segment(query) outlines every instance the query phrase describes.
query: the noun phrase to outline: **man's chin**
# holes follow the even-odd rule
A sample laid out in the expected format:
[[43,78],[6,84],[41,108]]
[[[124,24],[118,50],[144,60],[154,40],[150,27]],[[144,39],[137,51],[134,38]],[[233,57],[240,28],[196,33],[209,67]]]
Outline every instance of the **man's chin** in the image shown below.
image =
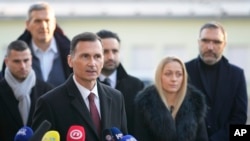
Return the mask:
[[213,65],[218,61],[215,59],[204,59],[204,62],[209,65]]
[[117,69],[115,68],[117,67],[113,66],[111,67],[107,67],[103,68],[103,70],[108,72],[112,72]]
[[40,36],[39,41],[42,43],[46,43],[50,41],[52,39],[50,38],[49,37],[44,35],[45,36]]
[[21,81],[23,81],[28,77],[26,76],[21,76],[17,78],[19,79],[17,80]]

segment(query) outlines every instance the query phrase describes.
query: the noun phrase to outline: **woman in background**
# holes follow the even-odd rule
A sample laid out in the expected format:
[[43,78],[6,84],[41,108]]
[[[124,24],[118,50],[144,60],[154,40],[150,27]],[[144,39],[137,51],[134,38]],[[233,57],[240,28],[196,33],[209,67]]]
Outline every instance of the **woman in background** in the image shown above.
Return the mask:
[[192,86],[188,85],[187,79],[187,74],[185,66],[183,62],[179,59],[175,57],[166,57],[161,60],[156,70],[155,77],[155,82],[153,86],[149,86],[140,92],[137,96],[135,100],[135,109],[134,113],[135,117],[134,128],[134,136],[140,141],[208,141],[207,133],[204,119],[206,112],[206,107],[205,100],[203,94]]

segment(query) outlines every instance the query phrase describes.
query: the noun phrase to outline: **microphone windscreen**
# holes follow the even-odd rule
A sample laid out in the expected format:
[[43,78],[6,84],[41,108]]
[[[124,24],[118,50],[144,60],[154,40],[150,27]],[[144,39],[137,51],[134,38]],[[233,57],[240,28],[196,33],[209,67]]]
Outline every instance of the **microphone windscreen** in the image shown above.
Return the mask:
[[122,137],[121,141],[138,141],[131,135],[126,135]]
[[33,134],[33,130],[29,127],[27,126],[23,126],[25,127],[20,128],[16,134],[14,140],[15,141],[29,141],[29,140]]
[[85,130],[83,126],[77,125],[72,125],[69,129],[67,133],[67,141],[85,141],[85,136],[86,138],[85,134]]
[[113,136],[115,140],[116,141],[121,141],[122,137],[123,137],[123,133],[116,127],[112,127],[111,129]]
[[111,129],[104,129],[102,133],[102,137],[104,141],[114,141],[114,139]]
[[50,128],[51,127],[51,123],[49,121],[45,120],[44,120],[37,129],[34,133],[32,137],[31,137],[29,141],[40,141],[44,135]]
[[42,140],[40,141],[60,141],[60,137],[59,132],[54,130],[49,130],[51,131],[47,131],[42,138]]

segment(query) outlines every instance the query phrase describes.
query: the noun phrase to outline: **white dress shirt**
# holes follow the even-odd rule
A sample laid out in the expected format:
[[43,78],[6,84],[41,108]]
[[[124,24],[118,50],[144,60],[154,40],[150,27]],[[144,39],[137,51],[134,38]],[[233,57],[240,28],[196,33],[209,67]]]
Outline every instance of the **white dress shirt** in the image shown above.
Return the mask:
[[115,70],[111,75],[107,76],[106,76],[102,74],[100,74],[99,79],[99,80],[103,82],[105,78],[109,78],[110,80],[110,84],[112,88],[115,88],[116,87],[117,79],[117,70]]
[[55,39],[53,37],[51,43],[49,47],[46,51],[41,50],[32,40],[32,47],[34,51],[35,56],[39,59],[41,71],[42,71],[42,75],[45,82],[46,81],[48,80],[48,77],[52,68],[54,60],[58,55],[58,52]]
[[75,75],[73,75],[73,79],[77,87],[80,92],[83,99],[88,109],[90,110],[88,97],[90,93],[94,93],[95,97],[94,101],[96,105],[100,118],[101,118],[100,109],[100,101],[97,88],[97,85],[95,84],[94,88],[90,91],[86,88],[77,82],[75,78]]

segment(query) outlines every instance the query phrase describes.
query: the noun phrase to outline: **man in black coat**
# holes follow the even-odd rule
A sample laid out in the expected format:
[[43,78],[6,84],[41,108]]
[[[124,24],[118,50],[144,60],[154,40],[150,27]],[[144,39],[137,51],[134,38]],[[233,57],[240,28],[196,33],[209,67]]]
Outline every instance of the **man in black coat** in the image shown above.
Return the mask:
[[200,53],[198,57],[186,63],[186,67],[189,75],[189,81],[205,94],[208,107],[207,111],[206,119],[207,129],[210,141],[229,141],[229,128],[230,124],[246,124],[247,116],[247,105],[248,101],[247,96],[246,82],[243,69],[239,67],[228,62],[228,60],[222,55],[227,42],[226,37],[226,32],[223,27],[218,23],[214,22],[210,22],[203,25],[200,30],[199,41],[198,39]]
[[13,141],[16,133],[21,127],[26,126],[31,126],[32,117],[37,99],[43,94],[52,89],[52,86],[44,82],[37,79],[31,65],[32,63],[32,59],[31,52],[27,44],[23,41],[14,41],[8,46],[7,53],[5,60],[6,66],[5,72],[5,76],[0,82],[0,114],[1,112],[0,121],[0,141]]
[[[101,132],[105,129],[109,129],[113,127],[117,127],[125,134],[127,134],[127,124],[124,100],[122,93],[97,81],[99,75],[103,66],[103,50],[100,39],[96,34],[87,32],[76,35],[73,39],[71,45],[71,51],[68,60],[69,66],[73,68],[73,75],[70,76],[66,82],[46,94],[39,99],[37,103],[32,126],[35,130],[45,119],[51,122],[52,126],[51,130],[56,130],[60,133],[61,141],[65,141],[68,130],[73,125],[79,125],[85,127],[86,141],[101,141]],[[97,122],[101,121],[101,127],[96,125],[94,119],[91,115],[91,105],[89,105],[91,100],[87,100],[91,93],[94,94],[95,103],[98,113],[98,119],[101,118]]]
[[[56,23],[56,19],[54,11],[48,3],[44,2],[39,2],[31,5],[28,11],[28,18],[26,22],[26,28],[22,35],[18,36],[18,40],[22,40],[26,42],[29,46],[31,50],[33,58],[33,62],[32,66],[35,72],[38,79],[49,83],[54,86],[57,86],[64,82],[67,78],[72,72],[70,68],[67,63],[67,56],[69,53],[70,45],[70,41],[64,34],[62,30]],[[2,72],[3,77],[4,73],[5,66],[3,65]]]
[[129,134],[133,129],[132,125],[133,121],[133,117],[132,112],[134,108],[133,103],[135,97],[138,92],[144,88],[144,84],[142,81],[135,77],[128,74],[120,62],[120,39],[116,33],[106,30],[102,30],[97,33],[97,34],[101,39],[102,40],[102,44],[104,51],[104,66],[100,75],[99,80],[105,83],[108,83],[104,81],[108,78],[111,87],[121,91],[124,97],[127,117],[127,122]]

